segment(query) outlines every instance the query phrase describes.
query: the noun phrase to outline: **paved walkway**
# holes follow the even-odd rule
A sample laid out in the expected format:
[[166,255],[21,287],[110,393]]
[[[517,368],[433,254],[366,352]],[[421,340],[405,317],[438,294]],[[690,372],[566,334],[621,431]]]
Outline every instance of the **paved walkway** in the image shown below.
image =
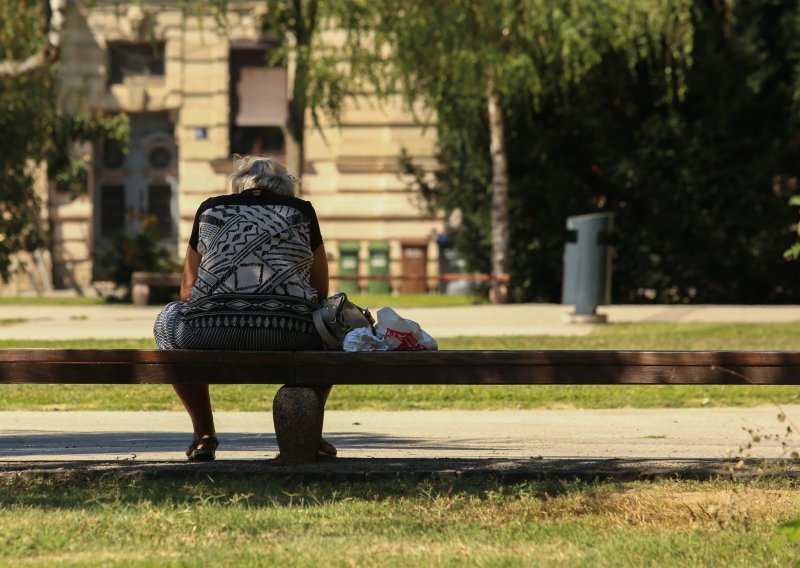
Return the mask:
[[[0,325],[0,339],[152,338],[152,324],[160,308],[156,306],[136,307],[127,305],[115,306],[24,306],[2,305],[0,309],[0,320],[22,319],[26,321],[9,325]],[[523,335],[585,335],[591,333],[592,325],[568,324],[562,320],[568,309],[564,305],[543,304],[520,304],[501,306],[481,305],[477,306],[399,309],[399,314],[419,322],[433,337]],[[800,306],[608,306],[598,310],[608,315],[611,322],[800,322]],[[373,310],[382,306],[368,306]]]
[[[757,408],[492,411],[400,411],[396,412],[336,411],[326,412],[325,437],[339,448],[342,458],[430,459],[435,458],[477,459],[499,458],[518,459],[662,459],[666,460],[788,457],[791,451],[800,450],[800,436],[786,434],[787,422],[778,421],[779,408],[766,406]],[[190,440],[188,417],[181,412],[21,412],[0,412],[0,462],[103,460],[185,461],[182,451]],[[277,447],[270,413],[249,412],[219,412],[215,418],[222,443],[218,458],[226,460],[248,460],[274,457]],[[800,423],[800,404],[783,408],[790,421]],[[762,440],[743,450],[753,440],[749,429]]]

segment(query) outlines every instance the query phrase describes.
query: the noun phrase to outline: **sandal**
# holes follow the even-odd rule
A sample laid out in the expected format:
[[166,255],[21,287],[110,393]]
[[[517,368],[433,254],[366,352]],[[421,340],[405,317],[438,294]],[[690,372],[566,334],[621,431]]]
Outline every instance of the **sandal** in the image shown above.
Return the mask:
[[[317,456],[317,460],[325,460],[335,458],[337,455],[337,450],[332,444],[328,442],[322,437],[320,440],[320,446],[318,450]],[[283,459],[280,452],[274,457],[274,461],[279,462]]]
[[186,451],[188,461],[213,461],[215,458],[215,452],[219,445],[219,443],[216,436],[210,435],[194,440],[192,442]]

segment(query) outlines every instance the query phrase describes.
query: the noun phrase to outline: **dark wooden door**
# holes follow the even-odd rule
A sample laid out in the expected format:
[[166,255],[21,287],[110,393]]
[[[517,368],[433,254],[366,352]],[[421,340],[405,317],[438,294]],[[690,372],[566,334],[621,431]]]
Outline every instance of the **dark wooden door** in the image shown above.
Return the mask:
[[414,294],[427,293],[427,243],[402,243],[402,274],[409,278],[402,280],[400,289],[403,294]]

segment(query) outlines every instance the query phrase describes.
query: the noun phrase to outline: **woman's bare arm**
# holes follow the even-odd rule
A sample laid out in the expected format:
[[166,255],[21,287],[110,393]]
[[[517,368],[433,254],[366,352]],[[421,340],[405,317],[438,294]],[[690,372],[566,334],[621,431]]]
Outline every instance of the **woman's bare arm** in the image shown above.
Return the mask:
[[320,300],[326,298],[329,292],[329,274],[327,258],[325,251],[324,244],[320,244],[313,253],[313,260],[310,272],[310,283],[317,291]]
[[188,245],[186,253],[180,291],[180,299],[184,301],[188,300],[191,294],[192,288],[198,276],[198,271],[201,258],[200,254]]

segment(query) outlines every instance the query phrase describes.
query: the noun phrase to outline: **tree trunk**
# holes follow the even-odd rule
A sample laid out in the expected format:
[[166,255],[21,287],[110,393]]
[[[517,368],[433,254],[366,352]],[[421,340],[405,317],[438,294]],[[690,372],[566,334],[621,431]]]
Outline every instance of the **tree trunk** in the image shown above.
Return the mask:
[[[295,43],[295,65],[293,85],[289,107],[289,112],[286,127],[286,165],[289,172],[302,180],[305,167],[305,120],[308,103],[307,99],[309,84],[309,77],[311,62],[311,44],[317,26],[318,0],[292,0],[290,5],[294,21],[293,32]],[[298,188],[298,196],[302,193],[302,184]]]
[[490,148],[492,172],[491,233],[491,271],[492,281],[490,293],[491,303],[508,303],[509,299],[508,287],[509,217],[508,194],[509,183],[508,174],[508,162],[504,139],[504,119],[502,106],[495,88],[494,80],[490,78],[487,85],[487,99],[490,133]]
[[[286,165],[289,173],[302,179],[305,163],[305,117],[307,105],[308,74],[309,70],[308,49],[310,45],[310,35],[303,23],[302,3],[296,2],[294,18],[299,22],[294,29],[295,41],[295,66],[286,127]],[[298,193],[302,192],[302,187],[298,186]]]
[[67,0],[44,0],[44,7],[45,20],[42,34],[47,38],[45,45],[40,51],[22,60],[14,60],[0,61],[0,78],[14,78],[40,69],[48,66],[55,62],[58,58],[62,40],[64,29]]
[[[293,96],[289,103],[289,113],[285,130],[286,160],[286,165],[288,172],[298,178],[302,178],[305,162],[305,114],[306,110],[305,97],[301,96]],[[294,89],[296,93],[298,89],[306,89],[305,84],[300,85],[296,75],[294,83]],[[298,186],[298,197],[302,190],[302,186]]]

